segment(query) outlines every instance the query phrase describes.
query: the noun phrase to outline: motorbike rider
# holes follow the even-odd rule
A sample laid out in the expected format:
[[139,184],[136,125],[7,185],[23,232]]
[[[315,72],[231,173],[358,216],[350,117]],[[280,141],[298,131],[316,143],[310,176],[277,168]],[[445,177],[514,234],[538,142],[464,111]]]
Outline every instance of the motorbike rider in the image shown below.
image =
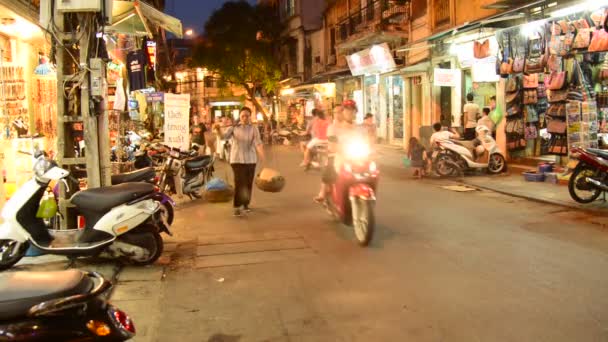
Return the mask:
[[310,162],[311,155],[311,150],[317,146],[323,144],[327,143],[327,132],[330,125],[330,121],[325,118],[325,113],[321,110],[317,109],[315,119],[313,119],[310,131],[312,138],[305,146],[304,156],[304,160],[301,166],[307,166]]
[[318,203],[323,203],[326,196],[330,191],[337,178],[337,174],[336,169],[338,169],[342,162],[341,156],[343,153],[344,141],[354,136],[360,136],[365,137],[365,134],[362,134],[358,126],[355,125],[355,119],[357,111],[356,103],[352,100],[345,100],[342,105],[339,105],[334,108],[334,115],[335,121],[327,128],[327,136],[329,143],[329,150],[330,154],[327,165],[325,167],[322,174],[322,184],[318,196],[313,199]]
[[434,133],[432,134],[430,138],[430,142],[431,148],[432,148],[435,142],[438,141],[442,141],[452,139],[456,139],[460,138],[460,134],[455,130],[453,128],[449,130],[443,130],[442,124],[440,122],[436,122],[433,126]]

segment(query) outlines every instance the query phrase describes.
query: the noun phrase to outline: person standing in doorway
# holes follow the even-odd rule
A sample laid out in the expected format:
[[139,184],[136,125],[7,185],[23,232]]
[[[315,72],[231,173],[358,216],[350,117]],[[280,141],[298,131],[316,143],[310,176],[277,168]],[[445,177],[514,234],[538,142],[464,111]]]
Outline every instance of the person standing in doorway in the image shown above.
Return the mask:
[[232,143],[230,155],[230,163],[233,171],[235,188],[233,205],[234,209],[234,216],[241,216],[243,211],[250,212],[250,204],[256,165],[258,162],[263,162],[264,158],[263,144],[260,135],[259,131],[256,126],[252,125],[251,120],[252,110],[246,106],[240,109],[240,120],[238,124],[229,128],[224,137],[225,141],[232,138]]
[[464,106],[463,110],[464,132],[464,136],[465,140],[471,140],[475,139],[475,129],[477,125],[477,118],[479,114],[480,110],[479,106],[473,102],[474,96],[471,92],[467,96],[467,102]]
[[483,114],[481,118],[479,119],[477,123],[477,127],[482,126],[484,126],[488,128],[492,134],[493,137],[495,137],[495,127],[494,123],[489,116],[490,112],[490,108],[488,107],[484,107],[483,110]]

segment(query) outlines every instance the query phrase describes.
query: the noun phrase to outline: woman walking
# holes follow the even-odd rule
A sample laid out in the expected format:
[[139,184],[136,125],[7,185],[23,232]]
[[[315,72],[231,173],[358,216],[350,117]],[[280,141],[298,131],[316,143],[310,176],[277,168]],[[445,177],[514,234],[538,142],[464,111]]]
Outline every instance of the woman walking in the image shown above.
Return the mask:
[[251,124],[251,109],[247,107],[243,107],[240,111],[240,120],[238,124],[229,128],[224,137],[225,140],[232,138],[232,143],[230,157],[229,161],[233,170],[235,189],[233,207],[234,205],[234,216],[241,216],[241,209],[247,212],[251,211],[249,207],[257,161],[264,161],[264,156],[263,147],[259,131],[256,126]]

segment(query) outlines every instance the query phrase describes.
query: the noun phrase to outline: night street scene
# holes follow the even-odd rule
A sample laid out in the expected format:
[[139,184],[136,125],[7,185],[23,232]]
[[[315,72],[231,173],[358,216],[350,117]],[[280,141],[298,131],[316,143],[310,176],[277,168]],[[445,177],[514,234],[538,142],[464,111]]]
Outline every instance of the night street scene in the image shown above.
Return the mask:
[[275,342],[477,341],[556,342],[608,341],[608,0],[14,0],[0,0],[0,341]]

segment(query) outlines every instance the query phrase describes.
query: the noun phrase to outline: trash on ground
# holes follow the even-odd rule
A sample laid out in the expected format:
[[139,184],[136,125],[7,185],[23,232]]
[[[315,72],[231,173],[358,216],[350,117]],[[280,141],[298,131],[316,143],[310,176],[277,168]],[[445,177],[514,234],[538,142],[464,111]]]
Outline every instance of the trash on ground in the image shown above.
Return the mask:
[[441,188],[452,191],[460,192],[464,192],[477,191],[477,189],[470,187],[469,187],[462,185],[452,185],[450,186],[442,186]]

